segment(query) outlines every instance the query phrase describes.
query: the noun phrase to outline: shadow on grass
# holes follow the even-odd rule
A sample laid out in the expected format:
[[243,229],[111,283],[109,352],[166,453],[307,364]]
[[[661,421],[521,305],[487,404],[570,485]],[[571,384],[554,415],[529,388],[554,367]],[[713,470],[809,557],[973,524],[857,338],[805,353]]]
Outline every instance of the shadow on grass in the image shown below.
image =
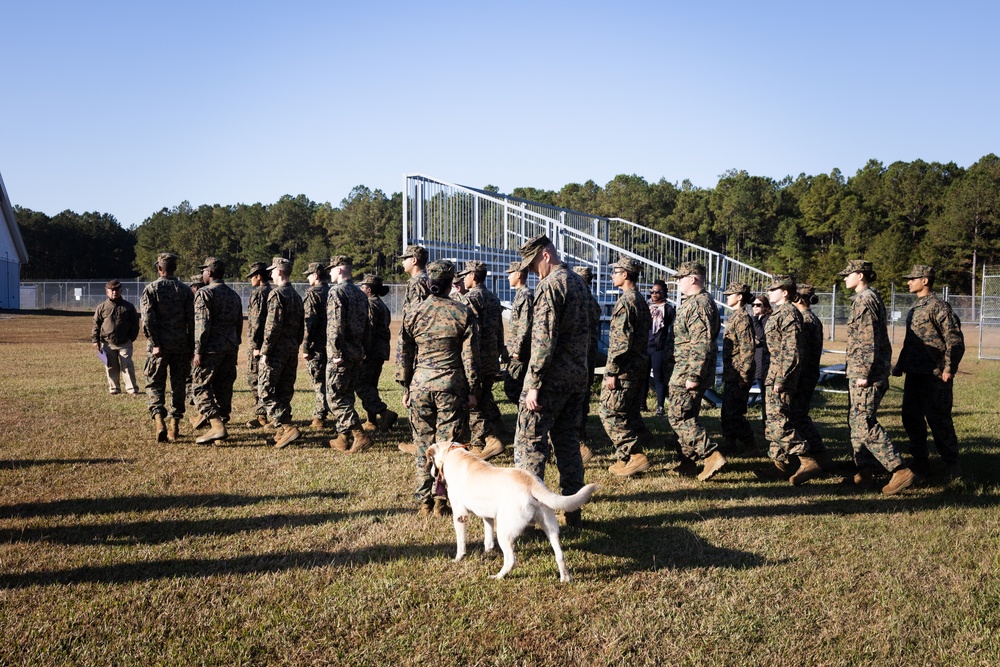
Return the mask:
[[314,492],[308,493],[265,496],[251,496],[231,494],[198,494],[174,496],[127,496],[104,498],[80,498],[0,506],[0,518],[18,518],[144,512],[211,507],[226,508],[250,506],[263,503],[295,501],[307,499],[342,499],[350,495],[344,492]]
[[84,458],[82,459],[46,459],[36,460],[32,459],[12,460],[0,460],[0,469],[19,469],[39,466],[56,465],[73,465],[130,464],[135,463],[135,459],[105,458]]

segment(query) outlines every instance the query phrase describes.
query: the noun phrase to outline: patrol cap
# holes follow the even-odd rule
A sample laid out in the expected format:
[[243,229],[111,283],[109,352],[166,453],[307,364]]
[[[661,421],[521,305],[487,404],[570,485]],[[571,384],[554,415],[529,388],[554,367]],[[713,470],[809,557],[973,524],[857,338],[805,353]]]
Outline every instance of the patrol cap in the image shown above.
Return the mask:
[[256,275],[267,276],[268,268],[265,262],[255,262],[250,265],[250,270],[246,277],[247,279],[251,278]]
[[873,273],[874,271],[872,263],[868,261],[857,259],[859,260],[849,260],[845,269],[839,273],[842,276],[846,276],[852,273],[858,272]]
[[121,289],[121,282],[117,279],[112,279],[107,282],[105,287],[109,290],[114,289]]
[[429,280],[453,280],[455,276],[455,266],[451,261],[445,260],[437,260],[428,264],[426,268]]
[[224,261],[215,257],[207,257],[204,261],[203,265],[198,267],[200,270],[210,269],[213,273],[217,272],[221,274],[225,272],[226,265]]
[[353,260],[350,256],[342,255],[330,257],[330,264],[324,268],[328,270],[341,266],[353,267]]
[[815,287],[808,283],[802,283],[797,286],[797,292],[803,301],[810,303],[815,303]]
[[696,261],[687,261],[680,264],[673,278],[680,279],[692,275],[699,275],[703,277],[705,276],[707,271],[705,266],[701,263]]
[[487,272],[487,268],[484,262],[477,260],[467,260],[464,269],[456,274],[455,277],[463,277],[471,273],[476,275],[475,276],[480,279],[485,278]]
[[265,268],[267,271],[271,271],[275,269],[278,269],[284,272],[290,272],[292,264],[290,260],[283,257],[273,257],[271,265]]
[[577,266],[573,268],[574,272],[582,278],[589,283],[595,277],[591,268],[586,266]]
[[189,278],[189,282],[191,286],[195,286],[199,287],[204,286],[204,282],[202,274],[194,274]]
[[402,254],[397,255],[397,259],[414,258],[418,260],[418,263],[426,263],[428,256],[428,252],[426,248],[420,245],[408,245]]
[[384,286],[380,275],[368,273],[364,275],[363,279],[357,285],[368,285],[372,292],[380,296],[385,296],[389,291],[388,286]]
[[509,274],[514,273],[521,273],[525,270],[521,268],[521,261],[511,261],[509,268],[505,272]]
[[178,258],[175,254],[167,252],[157,254],[157,263],[165,263],[169,261],[176,262]]
[[749,286],[740,282],[733,281],[729,283],[723,294],[725,295],[742,294],[750,293],[751,291]]
[[904,279],[925,278],[934,279],[936,274],[934,267],[927,265],[913,265],[909,274],[903,276]]
[[785,274],[774,274],[772,278],[771,282],[767,288],[768,291],[779,289],[785,289],[791,292],[796,292],[796,284],[795,280],[791,275]]
[[547,247],[552,243],[547,235],[541,234],[531,239],[520,247],[517,251],[522,255],[522,260],[520,264],[522,271],[528,269],[533,260]]
[[312,262],[308,264],[307,270],[303,272],[303,276],[308,276],[312,274],[318,274],[321,278],[326,276],[326,267],[322,263],[318,262]]
[[622,255],[617,261],[611,264],[611,268],[616,268],[621,269],[630,274],[637,275],[642,272],[642,266],[636,259]]

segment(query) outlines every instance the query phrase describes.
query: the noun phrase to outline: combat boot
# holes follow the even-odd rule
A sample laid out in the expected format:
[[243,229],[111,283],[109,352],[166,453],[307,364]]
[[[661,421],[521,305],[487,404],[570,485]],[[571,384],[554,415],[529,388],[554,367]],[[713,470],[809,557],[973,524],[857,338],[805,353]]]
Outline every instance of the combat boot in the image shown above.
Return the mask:
[[501,440],[494,435],[485,436],[485,444],[481,451],[476,452],[476,455],[483,460],[488,460],[504,452],[504,446]]
[[155,425],[154,430],[157,442],[167,442],[167,428],[163,415],[156,414],[154,417]]
[[435,502],[433,498],[429,497],[421,500],[419,508],[419,516],[429,516],[433,513]]
[[697,477],[699,481],[706,481],[714,476],[727,462],[726,458],[718,451],[714,451],[710,456],[705,459],[702,472]]
[[382,433],[388,433],[396,422],[398,418],[398,414],[391,410],[386,409],[379,415],[378,426],[378,430]]
[[255,415],[252,419],[248,420],[245,424],[246,427],[255,429],[263,427],[269,425],[266,416],[262,415]]
[[321,429],[325,427],[325,420],[321,418],[314,417],[310,424],[310,429]]
[[795,486],[799,486],[812,479],[819,477],[823,474],[823,470],[816,459],[806,456],[799,456],[799,469],[791,476],[789,481]]
[[888,484],[882,488],[883,495],[894,495],[911,486],[915,480],[916,476],[910,468],[900,468],[894,472]]
[[785,481],[791,477],[793,473],[788,464],[782,461],[776,460],[772,460],[773,465],[767,465],[766,468],[754,470],[754,474],[759,479],[766,481],[778,480]]
[[593,451],[584,443],[580,443],[580,451],[582,462],[585,464],[589,462],[593,457]]
[[355,454],[363,452],[367,449],[374,443],[374,439],[362,428],[357,428],[352,430],[353,440],[353,444],[346,452],[350,454]]
[[417,454],[417,448],[414,442],[405,442],[397,444],[397,449],[404,454],[413,455]]
[[643,453],[631,454],[627,461],[619,461],[609,467],[609,472],[618,476],[625,477],[637,474],[647,470],[650,466],[648,459]]
[[280,425],[275,435],[275,441],[274,448],[279,449],[283,448],[301,436],[299,429],[293,425],[289,424]]
[[874,473],[871,468],[860,468],[854,475],[845,476],[841,481],[842,484],[853,485],[863,489],[871,489],[874,485]]
[[179,436],[179,418],[170,417],[167,422],[167,441],[174,443]]
[[690,459],[684,458],[678,465],[668,471],[669,474],[684,477],[695,477],[699,474],[699,469],[696,463]]
[[433,515],[438,517],[452,516],[452,509],[448,503],[447,498],[441,497],[435,497],[434,500],[433,511]]
[[209,424],[209,419],[203,415],[199,412],[194,412],[189,418],[192,428],[196,430],[203,428]]
[[228,436],[228,432],[225,425],[221,419],[210,419],[211,429],[202,436],[196,439],[196,444],[208,444],[218,440],[225,440]]
[[364,431],[369,432],[373,432],[377,430],[378,426],[376,422],[370,419],[362,423],[361,427]]
[[328,442],[328,446],[333,449],[340,452],[347,452],[350,446],[346,433],[340,433]]

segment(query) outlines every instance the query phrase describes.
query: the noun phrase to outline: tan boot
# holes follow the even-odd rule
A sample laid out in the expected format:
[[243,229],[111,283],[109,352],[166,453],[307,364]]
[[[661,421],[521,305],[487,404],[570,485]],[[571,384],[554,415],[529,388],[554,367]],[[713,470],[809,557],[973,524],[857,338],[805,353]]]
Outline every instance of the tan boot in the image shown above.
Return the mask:
[[705,459],[702,472],[698,476],[698,481],[706,481],[715,475],[727,462],[726,458],[718,451],[714,451],[710,456]]
[[278,431],[275,435],[275,441],[274,448],[279,449],[283,448],[301,436],[301,433],[298,428],[290,424],[285,424],[280,426]]
[[888,484],[882,488],[883,495],[894,495],[911,486],[914,482],[916,477],[912,470],[908,468],[900,468],[894,472]]
[[196,430],[203,428],[209,424],[209,419],[200,413],[196,412],[189,417],[192,428]]
[[791,476],[789,481],[795,486],[799,486],[814,478],[821,476],[823,471],[817,460],[811,457],[805,456],[799,456],[800,465],[798,470]]
[[255,429],[263,427],[269,425],[266,416],[262,415],[255,415],[252,419],[248,420],[245,424],[246,427]]
[[219,440],[225,440],[228,436],[228,432],[225,425],[221,419],[210,419],[211,429],[202,436],[196,439],[196,444],[207,444]]
[[416,455],[417,449],[415,443],[411,442],[405,442],[397,444],[397,449],[401,452],[405,454],[412,455]]
[[352,430],[353,440],[353,444],[346,452],[350,454],[355,454],[363,452],[367,449],[374,443],[374,439],[362,428],[357,428]]
[[328,446],[333,449],[340,452],[347,452],[350,447],[350,444],[346,434],[339,434],[328,442]]
[[609,468],[609,472],[618,476],[625,477],[637,474],[646,470],[651,466],[645,454],[639,453],[630,455],[628,461],[618,461]]
[[853,485],[865,489],[871,489],[874,485],[874,474],[871,468],[862,468],[852,476],[847,476],[842,479],[843,484]]
[[582,462],[585,464],[589,462],[593,457],[593,452],[586,444],[582,443],[580,445],[580,451]]
[[179,419],[175,418],[169,418],[167,421],[167,441],[174,443],[179,436]]
[[429,516],[433,513],[434,505],[434,499],[429,497],[421,501],[419,509],[419,515],[424,516]]
[[155,424],[154,431],[157,442],[167,442],[167,427],[163,416],[158,414],[153,416]]
[[777,460],[772,460],[770,464],[763,468],[754,470],[754,473],[757,478],[767,481],[776,480],[786,481],[792,476],[793,472],[787,463]]
[[321,429],[325,427],[325,420],[318,418],[313,418],[310,424],[310,429]]
[[485,436],[485,444],[481,451],[475,453],[483,460],[488,460],[504,452],[504,446],[501,440],[493,435]]
[[379,415],[378,426],[378,430],[382,433],[388,433],[396,422],[398,418],[398,414],[396,412],[387,409]]
[[452,516],[452,510],[446,498],[440,497],[434,498],[433,515],[439,517]]
[[376,422],[368,420],[361,424],[363,425],[360,427],[365,431],[370,433],[375,431],[379,428]]

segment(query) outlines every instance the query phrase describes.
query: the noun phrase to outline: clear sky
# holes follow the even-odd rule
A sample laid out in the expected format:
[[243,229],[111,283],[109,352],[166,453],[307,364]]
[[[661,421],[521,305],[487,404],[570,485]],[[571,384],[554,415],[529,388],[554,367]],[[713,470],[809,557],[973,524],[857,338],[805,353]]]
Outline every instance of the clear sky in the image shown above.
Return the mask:
[[703,2],[569,1],[357,2],[188,2],[3,0],[0,10],[3,100],[0,104],[0,169],[13,203],[53,215],[63,210],[108,212],[129,228],[160,209],[188,200],[192,205],[273,202],[285,193],[338,204],[355,185],[400,192],[403,172],[419,172],[471,186],[558,188],[593,178],[601,186],[620,172],[713,188],[722,172],[733,168],[776,178],[841,170],[850,177],[870,159],[953,161],[966,168],[985,154],[1000,152],[1000,2]]

